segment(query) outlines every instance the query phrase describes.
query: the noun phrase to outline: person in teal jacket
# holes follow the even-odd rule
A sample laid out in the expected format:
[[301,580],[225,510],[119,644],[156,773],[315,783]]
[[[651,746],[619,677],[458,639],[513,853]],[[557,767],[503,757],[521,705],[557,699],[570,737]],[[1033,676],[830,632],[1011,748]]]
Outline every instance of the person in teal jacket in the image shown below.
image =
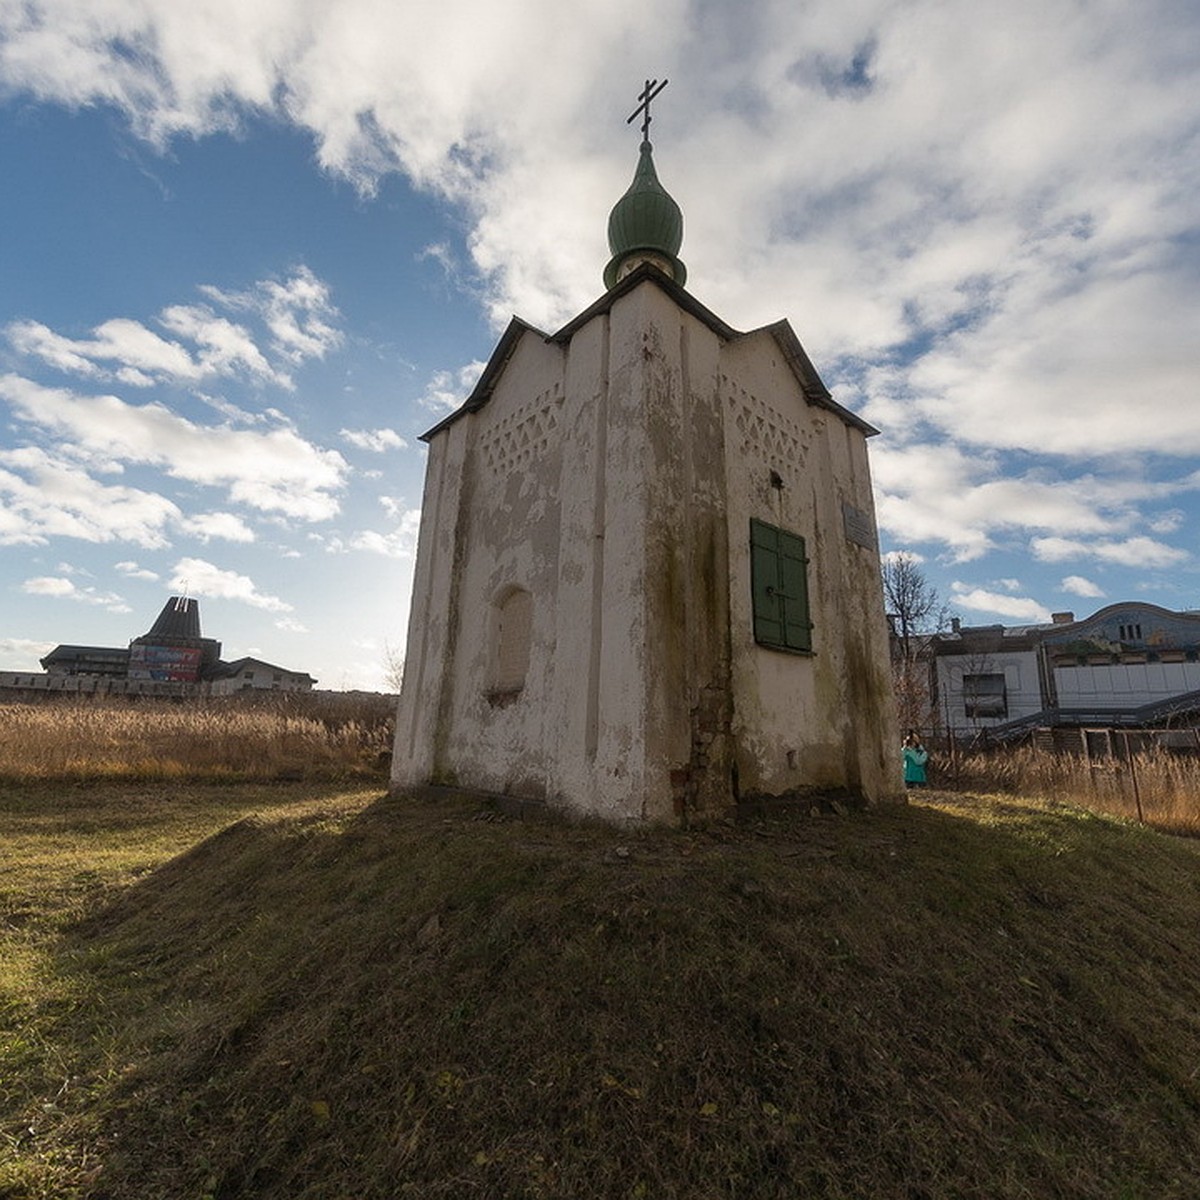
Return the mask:
[[915,730],[910,730],[903,743],[904,780],[906,788],[921,787],[926,786],[926,764],[928,760],[928,753]]

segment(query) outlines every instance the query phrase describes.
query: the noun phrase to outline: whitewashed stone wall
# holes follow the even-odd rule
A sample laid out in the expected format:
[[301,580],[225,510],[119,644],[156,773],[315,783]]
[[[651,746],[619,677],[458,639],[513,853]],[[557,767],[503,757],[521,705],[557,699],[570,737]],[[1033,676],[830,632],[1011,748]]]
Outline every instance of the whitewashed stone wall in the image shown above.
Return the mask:
[[[848,787],[875,801],[894,793],[896,742],[877,554],[846,536],[843,504],[869,516],[873,510],[863,431],[807,401],[778,341],[769,330],[727,342],[659,285],[644,280],[560,341],[529,332],[519,338],[486,403],[442,428],[431,440],[393,772],[393,785],[449,784],[538,799],[614,820],[663,820],[722,811],[739,794],[780,794],[808,787]],[[807,538],[814,653],[795,656],[755,645],[750,611],[749,524],[755,516]],[[499,607],[515,588],[530,593],[529,657],[523,688],[494,687]]]

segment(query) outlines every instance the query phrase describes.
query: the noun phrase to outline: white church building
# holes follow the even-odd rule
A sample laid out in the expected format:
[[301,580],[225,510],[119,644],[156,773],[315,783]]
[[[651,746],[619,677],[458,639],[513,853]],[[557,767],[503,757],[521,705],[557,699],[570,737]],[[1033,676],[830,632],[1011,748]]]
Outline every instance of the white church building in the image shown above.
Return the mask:
[[646,114],[635,180],[611,212],[605,294],[561,329],[547,334],[514,317],[467,401],[422,437],[429,450],[392,779],[395,792],[445,786],[498,795],[619,822],[682,821],[724,814],[744,802],[828,792],[878,802],[896,795],[898,750],[866,441],[876,430],[832,399],[787,321],[741,334],[684,290],[681,211],[656,176]]

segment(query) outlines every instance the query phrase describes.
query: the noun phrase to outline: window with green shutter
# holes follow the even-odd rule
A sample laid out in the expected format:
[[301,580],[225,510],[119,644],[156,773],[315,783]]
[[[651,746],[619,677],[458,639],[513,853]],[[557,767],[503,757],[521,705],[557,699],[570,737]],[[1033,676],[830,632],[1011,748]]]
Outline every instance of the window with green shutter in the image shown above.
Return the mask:
[[795,652],[810,652],[812,648],[812,628],[809,612],[805,543],[804,538],[752,518],[751,523],[751,572],[754,636],[758,644]]

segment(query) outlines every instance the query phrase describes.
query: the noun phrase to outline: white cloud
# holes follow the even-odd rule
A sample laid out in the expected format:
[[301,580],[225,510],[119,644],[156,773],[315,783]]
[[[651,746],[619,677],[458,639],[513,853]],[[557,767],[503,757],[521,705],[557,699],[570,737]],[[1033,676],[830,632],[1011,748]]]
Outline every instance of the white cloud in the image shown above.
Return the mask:
[[98,543],[117,541],[129,542],[151,549],[168,545],[166,531],[182,518],[178,507],[163,496],[131,487],[99,483],[77,465],[59,459],[33,447],[0,452],[0,496],[5,501],[0,508],[0,544],[44,544],[52,537],[71,537]]
[[[200,370],[183,347],[163,339],[136,321],[117,317],[95,328],[91,340],[75,340],[55,333],[41,323],[28,320],[12,322],[6,331],[10,344],[20,353],[37,357],[60,370],[93,378],[111,378],[115,370],[124,370],[124,381],[135,386],[147,386],[157,378],[192,380],[200,377]],[[112,370],[106,370],[101,363],[115,364]]]
[[975,560],[998,545],[1032,531],[1052,539],[1123,534],[1141,521],[1138,506],[1198,490],[1200,483],[1197,471],[1156,481],[1123,457],[1114,462],[1114,474],[1085,473],[1073,476],[1048,460],[1019,470],[1017,464],[1030,458],[959,446],[950,441],[905,441],[886,435],[872,444],[872,465],[879,525],[899,544],[941,542],[948,546],[955,561]]
[[[32,0],[0,9],[0,76],[9,88],[70,105],[112,105],[151,143],[235,128],[246,114],[270,114],[312,134],[321,166],[370,192],[384,172],[402,170],[418,187],[458,205],[474,273],[468,284],[443,245],[425,250],[501,324],[513,313],[551,330],[599,293],[605,216],[633,173],[636,137],[623,125],[639,81],[625,82],[631,44],[659,47],[658,73],[673,81],[654,111],[658,172],[686,213],[684,253],[696,295],[743,329],[787,314],[838,393],[886,431],[875,450],[880,525],[902,545],[942,545],[960,562],[1039,536],[1097,547],[1126,545],[1143,528],[1160,537],[1175,529],[1139,512],[1171,491],[1137,486],[1130,453],[1156,461],[1200,454],[1194,339],[1196,176],[1195,6],[1162,0],[1133,5],[1020,0],[989,8],[964,0],[811,0],[799,21],[793,5],[666,0],[651,11],[631,0],[581,0],[565,23],[554,0],[444,5],[415,12],[384,0],[349,0],[339,5]],[[27,321],[16,329],[33,354],[90,378],[111,370],[133,387],[173,370],[255,373],[248,346],[194,312],[162,337],[132,321],[73,340]],[[240,292],[204,291],[213,312],[241,312],[268,331],[252,341],[277,372],[337,345],[336,316],[325,286],[303,270]],[[422,402],[440,413],[461,401],[479,373],[443,372],[429,382]],[[0,509],[0,538],[26,535]],[[1125,480],[1093,476],[1101,457]]]
[[428,260],[438,263],[447,279],[460,281],[462,276],[462,269],[453,250],[449,244],[445,242],[427,244],[417,256],[419,261]]
[[[251,412],[231,402],[224,397],[211,395],[197,390],[195,396],[209,406],[232,424],[252,426],[265,424],[268,420],[281,417],[277,410],[269,409],[264,412]],[[279,423],[290,424],[285,418]]]
[[[1190,457],[1200,453],[1200,408],[1194,402],[1196,379],[1194,356],[1178,341],[1174,313],[1189,303],[1194,281],[1177,268],[1147,263],[1132,275],[1114,263],[1110,279],[1096,266],[1088,287],[1063,292],[1056,276],[1048,289],[1040,278],[1009,289],[1003,307],[975,326],[946,338],[906,372],[915,412],[953,436],[977,444],[1048,452],[1069,457],[1144,451]],[[1130,420],[1127,389],[1136,381],[1138,394],[1154,395],[1154,420]],[[1120,339],[1112,337],[1113,328],[1122,328]]]
[[1152,532],[1160,535],[1176,532],[1185,522],[1186,517],[1184,511],[1177,509],[1173,509],[1150,519],[1147,524]]
[[1191,557],[1187,552],[1143,536],[1136,536],[1121,541],[1103,540],[1088,542],[1059,537],[1035,538],[1031,544],[1032,553],[1039,561],[1058,562],[1076,559],[1094,558],[1098,561],[1145,569],[1173,566],[1187,561]]
[[109,3],[102,7],[63,0],[33,0],[9,9],[0,43],[0,67],[10,86],[70,104],[105,103],[124,109],[138,132],[154,142],[235,127],[242,113],[273,111],[314,134],[320,163],[369,191],[383,171],[404,170],[418,185],[459,201],[472,222],[470,252],[488,280],[492,311],[552,323],[576,311],[598,288],[604,216],[632,173],[635,142],[623,123],[638,81],[622,86],[632,44],[654,44],[671,87],[656,110],[661,175],[689,216],[686,252],[719,307],[759,322],[766,306],[806,314],[828,350],[831,338],[867,349],[894,343],[912,321],[944,323],[974,309],[981,288],[999,291],[1035,272],[1067,281],[1074,265],[1103,253],[1130,256],[1187,210],[1186,164],[1168,153],[1190,136],[1188,8],[1163,1],[1094,10],[1055,0],[1021,0],[989,12],[965,0],[813,1],[800,22],[787,5],[740,5],[735,21],[717,6],[669,0],[649,14],[632,0],[583,0],[564,23],[553,0],[443,6],[416,14],[381,0],[336,5]]
[[206,380],[237,377],[290,389],[295,386],[287,368],[324,355],[342,343],[342,334],[332,323],[340,315],[330,301],[328,287],[304,266],[282,282],[264,279],[245,292],[225,292],[208,284],[199,288],[210,300],[229,310],[247,312],[265,324],[271,350],[282,365],[272,364],[249,330],[201,304],[174,304],[162,310],[157,322],[178,340],[166,339],[139,321],[123,317],[107,320],[93,329],[91,338],[69,338],[32,319],[12,321],[4,331],[17,353],[34,357],[58,370],[90,379],[121,382],[138,388],[160,383],[195,385]]
[[951,584],[952,603],[961,608],[995,614],[1001,617],[1021,622],[1043,623],[1050,621],[1050,611],[1034,599],[997,593],[956,581]]
[[1105,596],[1105,592],[1098,585],[1084,577],[1076,575],[1071,575],[1063,578],[1060,587],[1063,592],[1086,598],[1099,598]]
[[[421,512],[419,508],[401,509],[395,500],[389,497],[383,497],[380,502],[396,522],[395,527],[387,532],[369,531],[360,531],[351,538],[348,548],[364,550],[394,558],[411,558],[415,556],[417,538],[419,530]],[[343,551],[346,547],[339,544],[335,549]]]
[[58,598],[72,596],[75,592],[75,586],[69,579],[57,577],[34,577],[23,582],[21,590],[27,594],[35,595],[50,596]]
[[462,403],[470,393],[487,363],[476,360],[454,371],[444,370],[435,373],[427,383],[425,391],[419,402],[424,406],[437,411],[452,410]]
[[194,355],[182,343],[165,339],[137,321],[123,318],[111,319],[94,328],[91,339],[71,339],[56,333],[37,321],[23,320],[11,323],[5,330],[11,345],[19,353],[34,356],[61,371],[99,380],[117,379],[135,387],[148,387],[157,382],[194,383],[212,376],[229,376],[239,372],[287,386],[287,376],[275,373],[244,330],[200,307],[173,306],[162,313],[164,327],[201,344],[202,350]]
[[231,376],[241,372],[252,378],[257,378],[288,387],[292,384],[286,373],[277,371],[272,367],[245,328],[216,315],[205,306],[174,305],[164,310],[160,318],[167,329],[196,343],[200,348],[196,369],[201,376]]
[[293,606],[277,597],[261,592],[248,576],[220,568],[206,560],[189,557],[178,560],[168,585],[176,593],[236,600],[251,606],[274,612],[291,612]]
[[408,523],[408,522],[419,521],[420,510],[411,508],[403,497],[395,497],[387,495],[381,495],[376,499],[391,520]]
[[1075,533],[1104,533],[1129,520],[1129,488],[1121,481],[1105,483],[1091,479],[1071,481],[1046,478],[1035,473],[1004,476],[997,458],[967,451],[949,444],[896,446],[887,441],[873,447],[872,460],[878,523],[900,543],[944,542],[958,562],[978,558],[996,545],[997,538],[1027,528]]
[[255,535],[252,529],[237,515],[226,512],[213,512],[194,515],[188,518],[185,524],[186,529],[205,542],[216,539],[245,543],[255,541]]
[[361,531],[353,536],[349,544],[350,548],[368,551],[389,557],[404,558],[413,556],[415,549],[415,540],[398,530],[385,533],[377,531]]
[[374,430],[351,430],[343,428],[339,431],[339,435],[350,444],[358,448],[380,453],[390,449],[405,449],[409,443],[394,430],[389,428],[382,428]]
[[211,285],[201,286],[202,293],[228,309],[252,312],[265,323],[272,337],[272,351],[290,364],[298,365],[311,358],[322,358],[342,343],[343,336],[333,323],[340,315],[332,302],[328,286],[306,267],[300,266],[284,281],[260,280],[252,289],[240,292],[225,291]]
[[77,453],[105,464],[149,464],[175,478],[227,489],[231,500],[261,510],[309,521],[324,520],[339,511],[335,493],[343,487],[346,462],[338,452],[315,447],[290,428],[277,428],[264,432],[220,426],[201,426],[156,403],[132,405],[113,395],[87,396],[69,390],[48,388],[16,375],[0,376],[0,398],[6,399],[18,417],[48,434],[68,438]]
[[0,638],[0,670],[37,672],[41,670],[39,660],[50,652],[56,643],[22,638]]
[[105,593],[97,591],[94,587],[79,588],[72,580],[63,577],[42,576],[26,579],[20,587],[23,592],[30,595],[50,597],[56,599],[68,599],[76,602],[105,607],[109,612],[121,614],[132,611],[120,596],[114,593]]
[[275,621],[275,627],[285,632],[298,633],[302,634],[308,632],[307,627],[299,621],[290,617],[283,617]]
[[158,581],[160,577],[156,572],[139,566],[135,561],[127,560],[115,563],[115,569],[130,578],[153,582]]
[[881,561],[886,564],[893,564],[902,558],[917,564],[927,561],[924,556],[916,552],[901,549],[888,551],[881,555]]

